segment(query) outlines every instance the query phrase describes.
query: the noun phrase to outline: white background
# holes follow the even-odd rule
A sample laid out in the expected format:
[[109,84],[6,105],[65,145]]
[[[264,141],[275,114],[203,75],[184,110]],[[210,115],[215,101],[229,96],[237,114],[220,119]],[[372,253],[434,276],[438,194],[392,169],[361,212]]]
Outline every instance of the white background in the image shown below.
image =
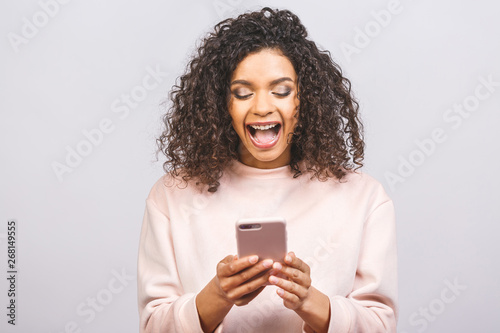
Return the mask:
[[[55,0],[1,2],[0,14],[1,47],[0,100],[0,137],[1,159],[0,188],[0,331],[5,332],[138,332],[135,278],[137,251],[145,199],[155,180],[162,174],[161,161],[155,161],[155,137],[160,133],[161,102],[183,69],[201,37],[223,18],[265,5],[293,10],[301,19],[315,42],[331,53],[352,83],[366,127],[367,153],[365,171],[381,181],[397,206],[400,290],[399,332],[499,332],[498,303],[500,296],[498,257],[499,248],[499,168],[500,80],[499,5],[492,1],[401,0],[383,26],[375,18],[388,9],[390,1],[243,1],[239,0],[195,1],[73,1],[55,6]],[[16,326],[7,324],[7,221],[17,220],[17,301]],[[67,165],[68,151],[79,148],[87,154],[58,176],[52,165]],[[104,120],[112,127],[90,146],[83,131],[93,131]],[[139,102],[127,108],[122,97],[135,92]],[[470,110],[458,118],[452,107],[465,103]],[[144,77],[157,87],[148,91],[141,88]],[[435,130],[441,131],[441,142],[429,144]],[[156,81],[147,78],[149,71],[160,71]],[[488,91],[480,79],[496,82]],[[358,49],[351,55],[344,51],[349,47]],[[451,290],[449,284],[461,286]]]

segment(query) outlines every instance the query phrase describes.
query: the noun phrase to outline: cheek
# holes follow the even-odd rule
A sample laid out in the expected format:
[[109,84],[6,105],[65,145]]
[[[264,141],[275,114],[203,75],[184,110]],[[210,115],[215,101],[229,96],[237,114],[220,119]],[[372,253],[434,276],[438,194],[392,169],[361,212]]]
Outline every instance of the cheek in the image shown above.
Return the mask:
[[239,113],[237,108],[231,107],[229,109],[229,113],[231,117],[232,121],[231,123],[234,130],[238,133],[244,133],[244,128],[243,124],[244,120],[244,116],[240,113]]
[[237,122],[237,110],[234,106],[233,103],[229,103],[228,107],[228,111],[232,121],[233,127]]
[[290,132],[294,132],[295,129],[298,123],[298,119],[299,115],[298,110],[296,107],[290,114],[288,121],[287,131]]
[[287,105],[287,110],[286,117],[289,122],[293,125],[295,124],[298,119],[298,115],[299,109],[298,104],[292,102]]
[[291,124],[290,128],[290,132],[294,132],[298,122],[296,118],[294,118]]

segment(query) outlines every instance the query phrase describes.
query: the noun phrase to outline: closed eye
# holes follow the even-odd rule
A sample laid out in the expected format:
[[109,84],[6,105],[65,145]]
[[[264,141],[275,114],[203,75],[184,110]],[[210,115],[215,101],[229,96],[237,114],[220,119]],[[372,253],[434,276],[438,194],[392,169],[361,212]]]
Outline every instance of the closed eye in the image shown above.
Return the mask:
[[273,92],[274,95],[281,97],[285,97],[289,95],[290,95],[291,91],[292,90],[288,90],[288,91],[281,93]]
[[242,100],[248,99],[248,98],[252,96],[252,94],[240,95],[239,95],[235,93],[232,94],[236,97],[235,98]]

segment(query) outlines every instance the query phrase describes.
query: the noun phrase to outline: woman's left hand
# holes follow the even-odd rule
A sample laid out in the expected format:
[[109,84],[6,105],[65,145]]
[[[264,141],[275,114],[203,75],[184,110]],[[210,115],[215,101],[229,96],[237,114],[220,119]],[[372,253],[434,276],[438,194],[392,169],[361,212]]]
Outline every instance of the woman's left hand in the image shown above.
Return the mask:
[[293,252],[289,252],[285,257],[285,266],[278,262],[273,263],[273,269],[269,278],[269,282],[273,285],[278,286],[277,293],[284,301],[284,306],[293,310],[300,310],[307,301],[310,294],[311,281],[310,274],[310,267],[304,262],[301,259],[297,258]]
[[295,256],[294,252],[289,252],[285,258],[285,266],[278,262],[273,263],[273,268],[270,272],[269,281],[272,285],[278,286],[277,293],[283,300],[284,306],[294,311],[303,319],[306,324],[305,328],[306,332],[328,332],[330,317],[330,298],[318,290],[311,285],[310,268],[305,262]]

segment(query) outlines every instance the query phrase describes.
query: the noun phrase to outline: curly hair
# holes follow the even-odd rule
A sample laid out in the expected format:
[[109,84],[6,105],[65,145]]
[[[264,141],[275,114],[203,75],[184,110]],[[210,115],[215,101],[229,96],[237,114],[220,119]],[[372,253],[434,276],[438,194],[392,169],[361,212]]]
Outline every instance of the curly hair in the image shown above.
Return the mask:
[[332,59],[328,51],[319,50],[316,44],[307,38],[307,32],[297,16],[288,10],[275,10],[265,7],[259,11],[242,14],[236,18],[229,18],[217,24],[213,32],[203,39],[201,45],[189,63],[185,74],[181,76],[168,95],[172,103],[168,111],[163,117],[165,129],[157,140],[158,152],[163,152],[167,159],[163,166],[165,172],[172,172],[176,177],[181,174],[184,181],[196,180],[196,185],[208,185],[208,192],[216,192],[224,169],[234,159],[238,158],[239,137],[233,128],[228,106],[231,95],[230,88],[231,75],[241,61],[248,55],[267,49],[278,50],[290,60],[297,74],[298,82],[299,113],[298,122],[292,137],[290,166],[296,178],[302,174],[298,163],[303,160],[307,170],[321,181],[334,177],[341,180],[349,170],[355,170],[363,166],[364,146],[361,122],[358,115],[358,103],[352,95],[350,81],[342,75],[342,70]]

